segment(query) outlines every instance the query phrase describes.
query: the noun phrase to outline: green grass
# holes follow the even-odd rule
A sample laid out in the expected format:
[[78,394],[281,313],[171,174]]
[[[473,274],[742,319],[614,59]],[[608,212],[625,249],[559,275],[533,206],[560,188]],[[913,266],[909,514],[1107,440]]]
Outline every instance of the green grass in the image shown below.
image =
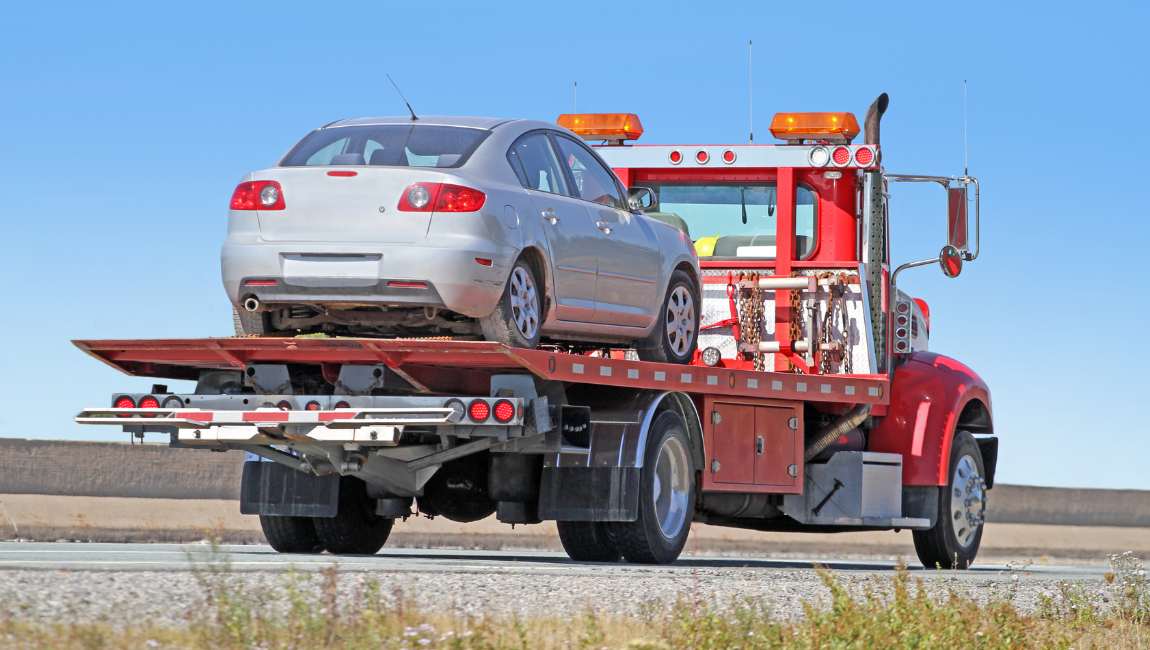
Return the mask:
[[953,593],[938,598],[901,568],[893,578],[850,592],[831,572],[819,570],[829,605],[804,604],[805,615],[797,620],[782,620],[753,600],[721,605],[685,599],[669,606],[652,604],[639,616],[613,616],[588,612],[572,617],[455,616],[416,609],[402,593],[384,593],[377,582],[365,580],[350,595],[340,587],[341,575],[334,566],[315,574],[288,574],[275,592],[256,591],[230,569],[224,556],[197,562],[194,569],[206,606],[189,609],[185,625],[137,624],[117,627],[104,623],[40,623],[13,617],[0,619],[0,646],[26,648],[336,648],[452,649],[623,648],[632,650],[758,648],[1141,648],[1150,647],[1150,590],[1141,561],[1129,554],[1111,558],[1112,569],[1100,584],[1067,583],[1042,596],[1032,612],[1019,611],[1009,594],[982,602]]

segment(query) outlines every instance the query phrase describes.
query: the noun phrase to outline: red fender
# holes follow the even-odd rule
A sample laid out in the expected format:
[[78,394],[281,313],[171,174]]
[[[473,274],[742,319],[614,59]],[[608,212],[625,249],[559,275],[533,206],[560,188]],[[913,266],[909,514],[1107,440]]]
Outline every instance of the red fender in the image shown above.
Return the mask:
[[896,368],[891,385],[891,401],[887,413],[871,431],[868,446],[870,451],[900,453],[903,457],[903,485],[932,486],[946,485],[948,481],[950,446],[960,417],[971,402],[978,400],[985,409],[976,409],[979,426],[972,429],[981,432],[989,432],[992,420],[989,388],[975,372],[961,362],[942,355],[926,352],[916,352]]

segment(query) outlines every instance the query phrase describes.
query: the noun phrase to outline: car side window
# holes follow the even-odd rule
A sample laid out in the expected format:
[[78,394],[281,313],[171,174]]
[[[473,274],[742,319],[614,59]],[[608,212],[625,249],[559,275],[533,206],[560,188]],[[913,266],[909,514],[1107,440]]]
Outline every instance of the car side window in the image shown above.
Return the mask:
[[522,184],[527,188],[540,191],[571,196],[558,159],[549,140],[543,132],[528,134],[518,139],[507,152],[509,162]]
[[620,209],[626,209],[626,204],[620,192],[613,173],[607,168],[585,147],[567,137],[557,135],[555,139],[563,160],[573,179],[577,188],[577,196],[585,200]]

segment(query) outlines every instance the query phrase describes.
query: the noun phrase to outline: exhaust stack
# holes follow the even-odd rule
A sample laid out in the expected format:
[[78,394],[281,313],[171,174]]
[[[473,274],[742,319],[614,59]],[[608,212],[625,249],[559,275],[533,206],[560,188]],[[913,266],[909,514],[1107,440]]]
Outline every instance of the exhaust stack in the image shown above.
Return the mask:
[[889,96],[885,93],[881,93],[870,106],[867,111],[864,122],[864,140],[865,144],[880,145],[880,123],[883,115],[887,109],[889,102]]

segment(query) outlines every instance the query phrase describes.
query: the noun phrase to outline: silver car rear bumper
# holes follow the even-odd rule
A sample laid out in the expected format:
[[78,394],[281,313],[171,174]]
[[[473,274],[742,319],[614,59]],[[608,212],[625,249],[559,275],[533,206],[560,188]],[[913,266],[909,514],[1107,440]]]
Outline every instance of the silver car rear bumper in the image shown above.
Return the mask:
[[[221,252],[223,281],[230,300],[238,307],[247,297],[255,297],[263,304],[349,304],[392,306],[436,306],[473,318],[485,316],[494,309],[503,292],[507,272],[514,259],[514,250],[508,254],[477,247],[468,250],[438,248],[416,244],[406,244],[358,246],[352,245],[274,243],[228,239]],[[492,261],[489,267],[476,259]]]

